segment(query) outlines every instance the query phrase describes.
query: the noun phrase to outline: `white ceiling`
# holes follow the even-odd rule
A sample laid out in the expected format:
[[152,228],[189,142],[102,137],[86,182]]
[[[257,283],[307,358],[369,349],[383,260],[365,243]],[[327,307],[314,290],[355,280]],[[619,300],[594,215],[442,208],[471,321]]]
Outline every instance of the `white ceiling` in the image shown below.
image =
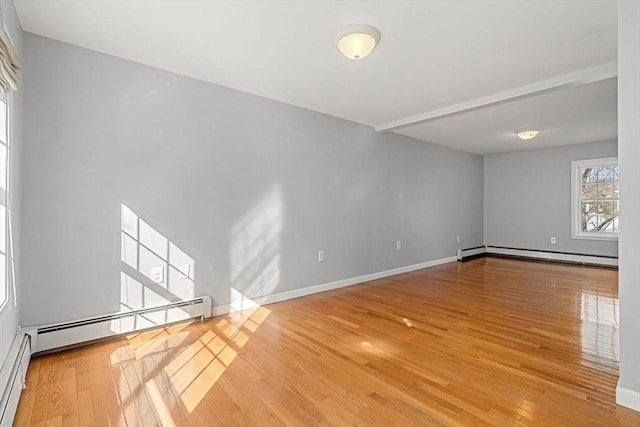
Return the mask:
[[[477,154],[484,154],[616,138],[617,0],[555,0],[291,1],[93,0],[14,0],[24,30],[196,78],[375,127],[378,131],[392,131]],[[350,61],[336,50],[337,36],[352,24],[369,24],[379,29],[382,35],[379,46],[363,61]],[[514,138],[514,130],[531,126],[546,129],[534,141],[524,144]]]

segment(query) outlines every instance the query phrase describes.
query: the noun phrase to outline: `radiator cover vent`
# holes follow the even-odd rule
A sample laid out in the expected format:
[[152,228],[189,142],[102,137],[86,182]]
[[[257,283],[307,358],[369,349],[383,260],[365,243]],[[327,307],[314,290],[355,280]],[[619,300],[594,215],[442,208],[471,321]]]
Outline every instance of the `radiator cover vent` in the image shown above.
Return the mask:
[[34,347],[34,353],[46,352],[51,350],[73,346],[92,341],[157,327],[195,318],[206,318],[211,317],[211,296],[202,296],[192,300],[180,301],[160,306],[139,309],[126,312],[122,312],[73,321],[41,326],[37,327],[37,343]]

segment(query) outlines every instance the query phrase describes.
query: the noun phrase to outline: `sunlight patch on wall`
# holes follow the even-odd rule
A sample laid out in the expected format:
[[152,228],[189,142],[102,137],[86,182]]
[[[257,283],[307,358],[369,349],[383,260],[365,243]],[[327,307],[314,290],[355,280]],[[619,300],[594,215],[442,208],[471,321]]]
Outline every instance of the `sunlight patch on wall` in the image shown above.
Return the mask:
[[280,185],[276,184],[232,227],[231,234],[230,254],[231,266],[231,290],[230,294],[231,310],[235,311],[255,307],[249,299],[271,294],[280,283],[281,236],[283,221],[283,206],[282,193]]
[[230,289],[230,312],[240,311],[248,309],[254,309],[259,306],[259,305],[236,289],[232,287]]
[[[122,265],[120,283],[120,312],[129,312],[146,308],[162,306],[172,302],[193,299],[195,291],[195,260],[175,244],[141,218],[126,205],[121,204],[121,257]],[[120,333],[183,319],[186,313],[180,313],[180,309],[169,312],[160,311],[139,316],[117,319],[112,322],[112,331]]]
[[[141,379],[141,386],[130,393],[133,400],[146,391],[157,414],[171,412],[170,402],[166,402],[157,388],[162,375],[189,414],[193,411],[234,361],[240,348],[244,347],[269,315],[270,310],[255,303],[252,298],[271,294],[280,282],[280,243],[283,220],[282,194],[279,185],[275,185],[231,228],[230,259],[231,263],[230,314],[217,321],[211,330],[206,331],[188,346],[178,344],[175,353],[165,347],[185,340],[189,334],[174,334],[149,331],[147,337],[152,342],[146,345],[141,337],[133,352],[134,358],[115,358],[122,367],[136,360],[141,363],[157,351],[166,353],[162,370]],[[194,297],[194,260],[170,240],[126,206],[122,204],[121,235],[121,311],[133,311]],[[153,317],[165,313],[159,312],[120,320],[151,326],[170,320]],[[122,324],[119,328],[134,326]]]

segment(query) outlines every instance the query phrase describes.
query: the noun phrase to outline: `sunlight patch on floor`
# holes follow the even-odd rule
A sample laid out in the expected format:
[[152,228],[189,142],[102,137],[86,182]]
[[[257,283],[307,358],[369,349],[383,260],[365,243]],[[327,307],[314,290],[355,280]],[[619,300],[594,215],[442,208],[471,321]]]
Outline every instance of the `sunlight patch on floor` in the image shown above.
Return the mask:
[[166,405],[163,398],[156,385],[152,377],[145,385],[148,394],[151,402],[159,418],[162,422],[162,426],[167,427],[175,427],[175,424],[171,415],[170,411]]
[[[233,362],[238,354],[236,348],[243,348],[250,339],[250,334],[256,330],[268,316],[271,311],[263,307],[259,306],[252,309],[230,314],[217,322],[214,327],[216,332],[209,330],[173,359],[164,369],[165,373],[169,376],[172,387],[189,413],[193,411]],[[248,324],[249,328],[243,326]]]

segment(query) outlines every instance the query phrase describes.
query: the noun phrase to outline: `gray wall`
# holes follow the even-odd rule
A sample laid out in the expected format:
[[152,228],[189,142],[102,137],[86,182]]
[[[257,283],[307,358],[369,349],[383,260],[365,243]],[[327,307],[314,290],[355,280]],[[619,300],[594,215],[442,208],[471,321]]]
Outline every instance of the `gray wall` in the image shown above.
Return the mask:
[[619,285],[620,309],[620,374],[619,387],[635,393],[635,409],[640,411],[640,181],[640,145],[637,138],[640,133],[640,56],[640,2],[632,1],[620,1],[619,6],[619,70],[618,93],[619,149],[621,208],[621,217]]
[[[571,161],[605,157],[613,157],[617,155],[617,142],[613,140],[552,148],[486,156],[484,160],[485,177],[484,220],[484,240],[487,245],[599,255],[610,255],[617,256],[617,242],[571,239]],[[549,242],[552,236],[556,236],[557,244],[553,245]]]
[[[457,247],[483,244],[483,159],[395,134],[377,134],[369,127],[268,100],[30,34],[25,34],[25,120],[23,249],[29,255],[23,259],[24,283],[21,324],[42,324],[111,312],[119,309],[122,271],[154,293],[174,299],[182,293],[178,288],[167,292],[121,261],[120,236],[121,203],[192,258],[195,265],[195,294],[212,294],[215,304],[229,303],[231,286],[253,298],[455,255]],[[326,262],[317,263],[317,250],[326,250]],[[153,263],[147,259],[140,269],[145,270]],[[402,240],[402,250],[395,250],[396,240]],[[462,236],[462,245],[456,245],[456,235]]]
[[[21,279],[20,272],[20,245],[21,241],[20,230],[21,167],[22,133],[22,89],[10,95],[11,101],[10,105],[11,109],[10,122],[11,132],[10,149],[11,157],[10,176],[9,180],[11,192],[8,206],[11,212],[12,220],[11,232],[13,239],[13,248],[9,247],[8,252],[9,259],[13,255],[14,264],[9,264],[7,272],[8,282],[8,298],[5,305],[0,309],[0,366],[2,366],[15,335],[18,327],[19,296]],[[16,53],[23,58],[22,46],[23,35],[13,1],[9,0],[0,0],[0,7],[7,30],[15,46]],[[18,296],[13,292],[17,290]]]

